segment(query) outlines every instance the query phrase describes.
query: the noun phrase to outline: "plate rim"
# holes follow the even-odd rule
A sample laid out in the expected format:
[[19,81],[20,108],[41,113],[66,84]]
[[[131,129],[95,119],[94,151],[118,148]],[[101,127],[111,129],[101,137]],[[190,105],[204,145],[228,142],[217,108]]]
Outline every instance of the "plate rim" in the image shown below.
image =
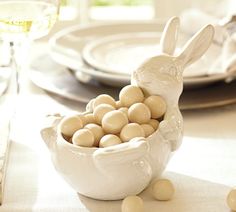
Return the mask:
[[107,67],[100,63],[96,62],[96,59],[91,55],[91,51],[92,51],[100,45],[104,45],[109,42],[110,43],[115,41],[115,42],[123,40],[128,40],[132,39],[131,35],[135,35],[135,39],[144,39],[149,38],[153,39],[156,37],[153,35],[160,36],[155,38],[158,39],[159,39],[161,35],[161,32],[156,32],[152,31],[154,32],[141,32],[137,33],[133,32],[129,33],[123,33],[116,35],[111,35],[104,37],[99,38],[93,41],[87,43],[82,50],[81,54],[84,61],[90,65],[90,66],[95,68],[102,72],[111,73],[122,75],[126,75],[130,76],[129,74],[124,72],[114,71],[114,69]]

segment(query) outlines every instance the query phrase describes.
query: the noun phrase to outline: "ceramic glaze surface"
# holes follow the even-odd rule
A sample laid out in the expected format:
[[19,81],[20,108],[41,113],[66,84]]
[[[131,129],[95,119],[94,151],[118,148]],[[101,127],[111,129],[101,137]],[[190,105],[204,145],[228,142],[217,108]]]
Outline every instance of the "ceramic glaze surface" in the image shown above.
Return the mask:
[[[46,143],[52,155],[52,160],[57,170],[76,191],[82,194],[96,199],[107,200],[113,200],[122,199],[129,195],[134,195],[139,193],[146,188],[152,179],[161,175],[174,151],[178,149],[181,144],[183,133],[183,120],[178,105],[178,101],[183,89],[183,71],[185,67],[198,59],[208,48],[212,40],[214,32],[213,26],[209,25],[200,30],[183,48],[179,55],[175,56],[174,51],[176,43],[179,25],[179,19],[174,17],[166,24],[161,41],[162,50],[163,54],[151,58],[145,61],[138,69],[133,72],[131,84],[137,85],[150,95],[161,95],[167,104],[167,110],[163,120],[158,128],[152,135],[147,138],[135,138],[128,142],[117,145],[104,148],[88,148],[75,146],[64,140],[59,129],[55,128],[62,117],[57,117],[55,122],[49,127],[42,130],[42,136]],[[92,99],[85,110],[88,112],[92,110]]]

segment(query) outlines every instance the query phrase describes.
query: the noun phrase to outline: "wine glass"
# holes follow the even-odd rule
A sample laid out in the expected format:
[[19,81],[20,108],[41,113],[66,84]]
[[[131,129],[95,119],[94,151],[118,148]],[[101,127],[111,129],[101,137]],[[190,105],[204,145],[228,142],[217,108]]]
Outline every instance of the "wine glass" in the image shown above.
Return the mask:
[[[0,0],[0,37],[4,42],[8,42],[10,46],[11,50],[11,54],[12,64],[16,70],[17,82],[18,84],[18,74],[21,68],[23,60],[17,58],[17,50],[20,54],[25,43],[31,40],[36,39],[48,34],[48,33],[55,23],[57,19],[59,11],[59,0]],[[17,87],[19,93],[19,84]]]
[[[8,146],[8,139],[11,123],[11,119],[13,118],[17,105],[17,98],[13,101],[11,101],[12,97],[18,97],[19,93],[20,93],[19,74],[25,63],[25,58],[23,59],[21,54],[26,43],[44,36],[48,34],[48,33],[55,23],[59,14],[59,6],[60,0],[0,0],[0,41],[8,44],[10,48],[10,63],[11,69],[7,67],[8,72],[11,71],[11,74],[6,74],[8,76],[4,82],[1,77],[1,73],[6,73],[6,67],[0,67],[0,91],[0,117],[1,115],[0,124],[0,206],[2,202],[3,190],[3,181],[5,173],[4,173],[6,162],[6,158]],[[14,108],[11,111],[10,108]]]

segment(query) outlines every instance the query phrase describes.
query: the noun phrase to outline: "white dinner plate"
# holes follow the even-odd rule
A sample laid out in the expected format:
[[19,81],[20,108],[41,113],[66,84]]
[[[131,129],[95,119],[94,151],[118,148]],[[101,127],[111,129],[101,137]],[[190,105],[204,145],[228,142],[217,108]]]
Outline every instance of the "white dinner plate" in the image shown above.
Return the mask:
[[[96,43],[100,43],[99,54],[101,60],[101,49],[104,49],[105,43],[109,41],[109,37],[112,39],[116,38],[115,46],[119,44],[120,34],[133,35],[148,35],[153,37],[151,40],[156,44],[156,39],[152,36],[157,35],[158,39],[160,38],[160,33],[163,29],[163,24],[157,21],[135,21],[130,22],[98,24],[93,24],[82,27],[78,25],[64,29],[54,35],[50,40],[50,45],[51,55],[55,61],[77,72],[76,77],[83,73],[105,84],[117,86],[122,86],[129,83],[130,79],[130,74],[117,74],[111,71],[103,70],[98,69],[84,63],[82,55],[83,50],[87,48],[86,45],[91,45],[95,47],[93,49],[99,50],[95,46]],[[209,67],[215,64],[214,67],[219,67],[218,63],[219,61],[219,51],[220,47],[216,45],[211,45],[211,46],[204,57],[185,71],[184,84],[185,88],[199,87],[225,79],[230,77],[229,73],[219,73],[222,71],[217,68],[214,70],[209,70]],[[185,36],[180,36],[180,46],[187,40]],[[210,71],[211,75],[205,74]],[[126,39],[126,41],[130,41],[130,39]],[[140,38],[135,41],[140,41]],[[147,42],[150,42],[146,39]],[[91,43],[95,42],[95,44]]]
[[[100,94],[105,93],[110,95],[117,99],[119,94],[120,88],[116,88],[103,85],[94,80],[87,79],[86,76],[82,76],[86,83],[82,83],[76,80],[74,76],[68,71],[67,67],[60,65],[50,58],[50,56],[45,54],[40,55],[32,61],[30,72],[30,77],[33,83],[39,87],[45,90],[64,98],[80,102],[87,103],[91,99],[95,97]],[[185,90],[181,96],[179,104],[181,110],[196,109],[213,107],[236,103],[236,81],[229,83],[225,83],[222,81],[210,86],[204,88]]]

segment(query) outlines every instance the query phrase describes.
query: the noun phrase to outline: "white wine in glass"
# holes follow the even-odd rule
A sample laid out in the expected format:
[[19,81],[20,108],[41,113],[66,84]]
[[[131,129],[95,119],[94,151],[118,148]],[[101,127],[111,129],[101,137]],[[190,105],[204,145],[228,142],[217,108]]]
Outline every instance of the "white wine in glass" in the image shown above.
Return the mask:
[[2,1],[0,0],[0,35],[1,39],[5,40],[18,42],[22,39],[36,39],[48,34],[48,33],[57,20],[58,14],[58,6],[52,1],[39,1],[25,0]]
[[[9,46],[11,50],[11,58],[10,63],[12,72],[11,77],[4,82],[7,85],[0,94],[0,116],[4,114],[5,119],[0,118],[0,205],[2,204],[3,196],[3,183],[5,175],[6,162],[9,136],[12,115],[6,116],[9,111],[6,111],[6,108],[9,109],[9,96],[15,96],[19,94],[19,83],[18,76],[23,62],[21,58],[17,58],[17,51],[21,52],[21,48],[23,48],[23,44],[47,35],[57,20],[59,9],[59,4],[60,0],[0,0],[0,41],[9,43]],[[0,89],[2,86],[1,75],[6,69],[0,67]],[[14,110],[16,109],[17,105],[15,105]],[[17,101],[13,101],[13,103],[17,103]]]

